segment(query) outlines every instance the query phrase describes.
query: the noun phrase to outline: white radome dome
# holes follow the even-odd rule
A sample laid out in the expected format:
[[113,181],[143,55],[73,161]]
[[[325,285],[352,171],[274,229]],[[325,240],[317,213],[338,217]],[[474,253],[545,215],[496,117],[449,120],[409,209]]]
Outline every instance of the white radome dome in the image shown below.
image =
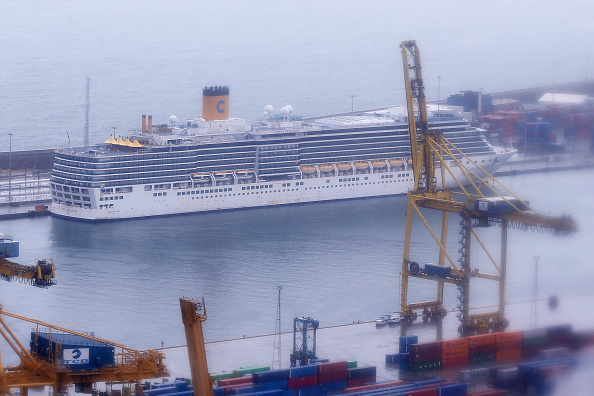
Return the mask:
[[173,124],[177,122],[178,118],[175,115],[171,115],[169,118],[169,122]]
[[285,106],[280,109],[280,114],[283,116],[288,116],[290,113],[290,109],[286,106]]
[[270,114],[274,111],[274,109],[272,105],[266,105],[264,108],[264,112]]

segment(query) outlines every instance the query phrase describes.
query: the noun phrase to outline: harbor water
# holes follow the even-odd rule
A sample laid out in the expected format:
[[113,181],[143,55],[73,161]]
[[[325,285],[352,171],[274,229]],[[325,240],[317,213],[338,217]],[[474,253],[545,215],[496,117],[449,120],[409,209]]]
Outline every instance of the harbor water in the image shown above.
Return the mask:
[[[178,301],[181,296],[196,298],[205,297],[208,316],[204,335],[209,342],[275,333],[277,285],[282,285],[282,330],[291,331],[293,316],[310,316],[320,321],[321,326],[352,325],[320,331],[319,352],[329,357],[374,362],[395,351],[399,330],[387,328],[373,336],[356,334],[372,324],[351,325],[399,308],[399,273],[404,235],[406,197],[379,198],[91,224],[49,217],[2,221],[2,232],[12,235],[21,243],[19,263],[32,263],[34,258],[53,258],[57,268],[57,285],[47,289],[38,289],[15,282],[1,282],[0,300],[5,310],[74,330],[91,331],[97,336],[138,349],[169,347],[186,344]],[[542,213],[571,214],[578,222],[579,232],[571,237],[559,237],[536,232],[510,230],[509,237],[507,299],[512,329],[528,328],[530,304],[515,304],[531,301],[535,256],[539,257],[538,283],[539,297],[559,296],[561,309],[547,313],[546,304],[541,303],[542,324],[572,321],[578,329],[594,326],[580,299],[588,299],[594,272],[591,261],[594,251],[591,239],[594,234],[594,209],[589,203],[594,190],[592,183],[578,183],[594,176],[592,169],[502,177],[501,181]],[[231,343],[210,343],[212,371],[234,368],[238,365],[270,364],[272,360],[272,338],[268,337],[251,344]],[[431,328],[421,327],[407,330],[412,334],[420,332],[427,338],[455,336],[457,324],[453,311],[440,334]],[[473,306],[482,307],[496,302],[496,294],[486,286],[472,289]],[[169,351],[174,376],[187,373],[184,348]],[[417,238],[412,246],[422,260],[430,261],[433,244],[428,238]],[[424,284],[413,284],[411,299],[431,297],[434,289]],[[457,302],[455,287],[446,287],[446,307],[451,310]],[[26,340],[32,325],[8,319]],[[283,364],[287,365],[292,336],[283,337]],[[10,362],[11,354],[3,343],[2,356],[5,364]],[[487,268],[485,259],[477,255],[473,260],[477,266]],[[456,257],[457,234],[452,232],[452,254]],[[374,344],[373,349],[360,347]]]

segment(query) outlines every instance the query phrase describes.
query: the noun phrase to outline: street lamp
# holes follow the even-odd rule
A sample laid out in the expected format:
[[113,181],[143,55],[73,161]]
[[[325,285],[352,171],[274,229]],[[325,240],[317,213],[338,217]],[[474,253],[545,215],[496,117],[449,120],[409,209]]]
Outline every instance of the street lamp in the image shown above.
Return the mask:
[[12,166],[11,162],[12,150],[11,146],[12,138],[13,133],[8,133],[9,137],[9,183],[8,194],[9,192],[8,199],[9,203],[13,202],[12,201],[11,190],[11,178]]
[[438,76],[438,112],[440,109],[440,86],[441,76]]

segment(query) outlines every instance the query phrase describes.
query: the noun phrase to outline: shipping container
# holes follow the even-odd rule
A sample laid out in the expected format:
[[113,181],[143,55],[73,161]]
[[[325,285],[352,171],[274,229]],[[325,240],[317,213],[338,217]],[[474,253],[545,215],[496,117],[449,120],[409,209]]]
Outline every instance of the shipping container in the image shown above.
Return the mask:
[[441,363],[441,367],[444,368],[451,368],[456,367],[467,366],[469,361],[468,362],[468,357],[467,355],[465,356],[460,356],[456,357],[444,358]]
[[329,382],[321,384],[320,383],[320,387],[326,392],[324,393],[338,392],[342,392],[343,389],[347,388],[347,381],[336,381],[332,382]]
[[404,383],[404,381],[386,381],[382,382],[376,382],[374,385],[375,389],[380,389],[391,388],[397,386],[403,385]]
[[495,354],[495,360],[498,361],[518,360],[521,359],[522,355],[522,350],[520,349],[513,349],[509,350],[497,351]]
[[366,386],[348,387],[344,389],[343,389],[342,393],[345,394],[354,393],[358,393],[369,390],[376,389],[374,385],[364,385]]
[[374,366],[370,366],[366,367],[361,367],[350,369],[347,370],[347,379],[367,378],[371,377],[375,378],[376,376],[376,367]]
[[469,349],[469,352],[472,352],[472,350],[476,350],[476,348],[481,346],[488,345],[495,345],[496,340],[495,338],[495,334],[482,334],[484,335],[479,335],[467,337]]
[[290,373],[289,369],[284,369],[280,370],[272,370],[268,371],[256,372],[252,374],[253,382],[255,384],[257,384],[276,381],[285,380],[289,379],[289,375]]
[[442,361],[440,360],[436,360],[432,361],[423,362],[415,363],[409,363],[408,366],[408,370],[415,372],[431,370],[438,369],[443,366],[442,365]]
[[318,383],[318,379],[317,375],[313,375],[311,376],[302,377],[290,378],[288,381],[287,386],[289,389],[308,386],[317,385]]
[[252,375],[248,375],[250,376],[239,377],[224,379],[220,379],[218,383],[219,387],[238,385],[242,385],[251,384],[253,383],[252,379]]
[[74,372],[89,371],[94,371],[106,367],[115,365],[115,350],[113,346],[106,343],[89,339],[81,336],[65,333],[55,333],[31,332],[31,343],[30,341],[31,352],[41,359],[56,361],[59,369],[68,369]]
[[318,383],[323,384],[331,382],[346,381],[347,379],[347,369],[348,365],[346,361],[339,361],[335,362],[322,363],[317,365],[318,369]]
[[422,389],[410,391],[403,393],[408,396],[435,396],[439,395],[437,389],[433,388],[429,388],[425,389]]
[[398,354],[386,354],[385,357],[385,363],[387,364],[398,363],[400,360],[400,355]]
[[255,372],[268,371],[270,370],[270,366],[252,366],[248,367],[242,367],[239,369],[233,371],[237,377],[241,377],[247,375],[255,373]]
[[355,368],[358,366],[357,361],[347,361],[347,367],[348,369]]
[[253,384],[254,385],[225,387],[225,394],[228,395],[233,395],[246,394],[258,392],[266,390],[264,385],[260,384],[261,385],[257,385]]
[[423,272],[428,275],[436,276],[441,277],[449,277],[451,274],[451,267],[446,267],[428,263],[424,265],[424,267]]
[[399,339],[399,353],[409,353],[410,351],[410,345],[419,343],[418,342],[418,336],[401,336]]
[[358,378],[350,379],[347,380],[347,387],[354,387],[361,386],[373,383],[377,380],[376,379],[375,374],[374,376],[366,377],[362,377]]
[[318,371],[318,367],[315,365],[306,365],[308,366],[303,366],[293,367],[289,369],[290,375],[289,373],[289,378],[305,377],[310,376],[317,376]]
[[477,354],[469,356],[469,364],[476,364],[488,362],[496,360],[495,359],[495,352],[491,352],[489,353]]
[[458,374],[458,380],[462,382],[468,382],[480,380],[485,380],[489,378],[489,368],[475,368],[477,369],[472,369],[460,370]]
[[463,396],[467,395],[468,389],[468,385],[464,383],[457,383],[449,385],[436,386],[438,396]]
[[441,359],[441,342],[432,342],[430,343],[426,343],[412,344],[410,347],[410,351],[409,355],[410,363],[417,363],[437,360]]
[[295,391],[297,391],[298,396],[320,396],[324,395],[324,390],[318,385],[314,385],[316,386],[310,386],[299,388],[295,388]]
[[209,374],[213,382],[217,383],[219,380],[223,380],[228,379],[235,378],[235,373],[231,372],[223,372],[219,373]]

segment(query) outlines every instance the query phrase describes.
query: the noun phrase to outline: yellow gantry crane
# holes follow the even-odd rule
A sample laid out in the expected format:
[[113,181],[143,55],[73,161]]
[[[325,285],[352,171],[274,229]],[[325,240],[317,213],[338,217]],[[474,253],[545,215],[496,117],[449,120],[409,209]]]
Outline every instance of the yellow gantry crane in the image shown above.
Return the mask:
[[35,265],[29,266],[12,262],[7,258],[18,257],[19,253],[19,241],[14,241],[12,237],[5,234],[0,234],[0,278],[8,281],[17,280],[31,284],[31,285],[44,288],[55,284],[55,269],[52,259],[43,260],[39,259],[35,259]]
[[[514,195],[484,169],[451,143],[443,134],[430,128],[422,76],[420,53],[414,40],[401,43],[414,177],[414,188],[408,194],[406,229],[401,275],[401,315],[407,318],[415,318],[420,310],[426,316],[440,315],[446,312],[443,306],[443,289],[445,283],[456,285],[460,293],[458,306],[461,332],[483,329],[505,327],[505,288],[508,228],[523,229],[543,229],[558,235],[567,235],[576,231],[576,225],[570,216],[555,217],[538,214],[524,201]],[[472,278],[481,278],[498,282],[499,300],[498,309],[493,312],[470,315],[470,282]],[[421,264],[412,257],[411,246],[413,222],[415,216],[419,217],[438,247],[436,264]],[[408,296],[409,281],[411,277],[437,281],[437,298],[433,301],[409,303]],[[460,223],[459,258],[455,261],[447,248],[449,213],[457,213],[461,218]],[[476,228],[497,226],[501,227],[499,259],[489,252],[484,242],[480,239]],[[471,267],[471,254],[474,240],[496,269],[492,275]],[[442,214],[438,232],[434,231],[422,209],[440,210]],[[454,191],[448,188],[448,184],[458,188]],[[506,191],[502,195],[498,190]]]
[[202,324],[207,319],[204,298],[199,302],[186,298],[180,298],[180,308],[185,330],[193,386],[194,396],[213,396],[213,383],[208,371],[207,361]]
[[[140,385],[140,380],[168,376],[169,374],[163,362],[164,357],[162,353],[156,350],[138,351],[119,344],[82,333],[63,328],[5,311],[0,306],[0,333],[20,359],[20,365],[9,367],[0,366],[0,395],[13,395],[11,389],[20,387],[20,396],[27,396],[29,387],[52,385],[55,394],[65,393],[67,385],[76,384],[86,393],[90,392],[93,384],[97,382],[114,382]],[[75,349],[70,349],[60,341],[60,336],[65,334],[114,347],[114,361],[101,366],[88,367],[83,364],[80,370],[75,363],[84,363],[84,347],[80,346]],[[37,328],[31,338],[31,350],[27,349],[4,320],[5,316],[35,324]],[[94,358],[86,356],[91,364]],[[41,344],[43,337],[48,344]],[[40,327],[47,329],[40,332]],[[66,356],[69,352],[74,356]]]

